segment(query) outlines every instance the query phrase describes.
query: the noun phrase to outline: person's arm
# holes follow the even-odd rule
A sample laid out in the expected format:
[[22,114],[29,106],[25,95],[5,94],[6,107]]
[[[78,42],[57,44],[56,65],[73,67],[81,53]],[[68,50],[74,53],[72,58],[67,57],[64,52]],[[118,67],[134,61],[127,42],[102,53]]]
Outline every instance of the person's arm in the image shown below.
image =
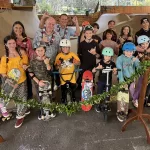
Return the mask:
[[42,36],[41,30],[38,30],[36,33],[32,43],[33,48],[35,48],[40,45],[40,41],[41,42],[43,37]]
[[135,45],[137,46],[138,45],[137,40],[138,36],[136,32],[135,37]]
[[73,63],[76,65],[80,65],[80,60],[78,56],[74,53],[72,52],[73,59]]
[[2,76],[3,77],[7,77],[7,70],[6,57],[4,55],[1,59],[0,68],[0,73]]
[[121,57],[118,57],[116,61],[116,65],[117,69],[121,69],[121,71],[118,71],[118,74],[119,82],[123,82],[124,80],[123,73],[123,69]]
[[25,50],[20,49],[22,50],[20,50],[22,57],[22,65],[28,65],[29,62],[28,57],[25,51]]
[[44,28],[45,20],[49,17],[51,16],[46,12],[45,12],[41,18],[39,26],[40,29]]
[[80,29],[77,17],[75,15],[72,20],[75,24],[76,27],[75,36],[79,36],[80,34]]
[[28,38],[27,42],[27,46],[28,56],[31,61],[34,57],[35,55],[36,57],[36,54],[34,50],[33,49],[31,40]]

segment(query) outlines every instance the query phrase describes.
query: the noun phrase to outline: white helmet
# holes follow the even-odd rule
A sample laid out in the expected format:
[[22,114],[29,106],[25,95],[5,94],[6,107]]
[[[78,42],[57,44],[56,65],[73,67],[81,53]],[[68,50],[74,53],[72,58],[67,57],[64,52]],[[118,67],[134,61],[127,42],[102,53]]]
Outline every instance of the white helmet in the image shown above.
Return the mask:
[[70,40],[66,39],[62,39],[60,42],[59,46],[64,47],[71,47],[71,44]]

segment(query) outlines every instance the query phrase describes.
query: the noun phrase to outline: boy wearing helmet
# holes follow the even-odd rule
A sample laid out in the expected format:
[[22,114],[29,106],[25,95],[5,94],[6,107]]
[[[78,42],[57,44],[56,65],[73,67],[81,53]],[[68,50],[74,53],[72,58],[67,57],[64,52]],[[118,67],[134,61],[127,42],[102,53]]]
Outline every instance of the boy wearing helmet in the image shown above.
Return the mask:
[[[64,39],[63,39],[60,41],[60,45],[61,51],[57,56],[55,62],[56,67],[59,68],[60,74],[62,74],[73,73],[75,68],[75,65],[79,65],[80,63],[80,61],[78,57],[75,53],[71,52],[70,53],[71,44],[70,40]],[[76,100],[75,98],[75,94],[76,82],[75,73],[70,81],[70,86],[72,90],[72,95],[73,93],[72,97],[74,102]],[[64,103],[66,102],[66,94],[65,96],[66,90],[66,84],[60,77],[61,81],[61,89],[62,95],[61,102]],[[72,75],[73,74],[69,74],[67,75],[62,75],[62,77],[65,81],[70,79]]]
[[[30,65],[27,70],[28,70],[29,73],[34,82],[33,82],[36,93],[36,97],[37,97],[39,103],[46,103],[44,102],[43,102],[41,97],[39,95],[39,88],[44,88],[46,86],[45,81],[49,82],[51,85],[51,78],[50,74],[51,72],[51,68],[50,59],[46,57],[45,51],[46,53],[46,47],[45,45],[41,43],[38,47],[36,47],[35,51],[37,56],[30,62]],[[38,119],[41,120],[43,115],[45,115],[41,113],[43,112],[42,109],[39,110],[39,114]],[[52,118],[55,117],[55,114],[51,113],[50,115]],[[48,104],[48,101],[47,102]],[[50,101],[49,102],[50,104]]]
[[[113,69],[113,71],[109,73],[109,80],[110,86],[109,84],[109,89],[110,91],[112,80],[112,73],[116,74],[117,73],[117,69],[115,63],[110,59],[113,57],[114,53],[113,49],[109,47],[105,47],[102,51],[103,59],[96,65],[97,66],[93,68],[92,72],[95,73],[96,71],[96,69]],[[107,74],[105,73],[101,70],[100,72],[99,70],[98,83],[98,88],[97,92],[98,94],[102,94],[103,93],[105,88],[106,88]],[[96,109],[95,107],[96,112],[100,112],[100,104],[96,106]]]
[[80,48],[78,52],[78,56],[80,56],[81,60],[81,67],[84,71],[87,70],[91,70],[95,67],[96,63],[96,54],[100,51],[99,48],[98,44],[92,39],[92,37],[94,30],[92,26],[90,25],[86,26],[85,25],[84,32],[85,39],[84,41],[80,43]]
[[[119,82],[123,82],[127,80],[126,79],[131,77],[135,72],[137,68],[138,68],[140,63],[138,58],[134,57],[133,54],[136,49],[135,45],[133,44],[135,43],[130,42],[126,42],[123,46],[122,48],[123,52],[123,54],[117,58],[116,63],[117,68],[122,70],[118,72],[118,76]],[[135,89],[135,84],[133,83],[131,83],[129,87],[129,91],[130,91],[132,97],[132,101],[135,107],[138,107],[138,100],[134,97]],[[123,121],[126,119],[127,115],[128,114],[124,114],[121,112],[117,112],[117,116],[118,120],[122,122]],[[128,86],[129,85],[125,85],[125,90]]]
[[84,41],[81,42],[80,45],[78,52],[78,55],[81,61],[81,63],[80,68],[83,69],[83,72],[81,73],[80,74],[77,83],[78,81],[78,85],[81,85],[82,75],[82,74],[84,71],[88,70],[92,71],[92,70],[96,65],[96,57],[97,53],[100,53],[99,47],[97,42],[95,42],[92,38],[94,31],[93,27],[90,25],[86,25],[88,26],[85,26],[84,30],[84,34],[85,38]]

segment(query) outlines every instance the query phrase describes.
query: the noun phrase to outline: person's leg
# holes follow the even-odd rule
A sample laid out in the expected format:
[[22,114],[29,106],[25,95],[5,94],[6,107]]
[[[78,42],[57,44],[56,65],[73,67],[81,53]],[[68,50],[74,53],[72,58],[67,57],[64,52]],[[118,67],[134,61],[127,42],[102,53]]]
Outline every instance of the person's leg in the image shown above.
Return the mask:
[[[21,102],[26,102],[27,100],[27,83],[26,81],[24,82],[19,84],[17,88],[16,88],[14,93],[13,96],[18,98],[19,99],[23,101]],[[23,104],[17,104],[17,117],[16,115],[17,121],[15,125],[15,128],[17,128],[21,126],[23,122],[24,118],[26,114],[27,107]]]
[[27,79],[27,83],[28,91],[28,95],[27,99],[32,99],[33,95],[32,88],[32,84],[31,79],[28,72],[26,73]]
[[[105,88],[105,84],[102,82],[98,81],[98,87],[97,94],[102,94],[103,93]],[[101,103],[97,104],[95,108],[96,112],[98,112],[98,114],[101,110]]]
[[72,92],[72,99],[75,103],[76,99],[75,93],[76,91],[76,84],[74,83],[70,83],[70,87]]
[[145,97],[145,105],[149,107],[150,107],[150,82],[147,86]]
[[63,105],[66,101],[66,84],[62,85],[61,86],[61,103],[63,103]]

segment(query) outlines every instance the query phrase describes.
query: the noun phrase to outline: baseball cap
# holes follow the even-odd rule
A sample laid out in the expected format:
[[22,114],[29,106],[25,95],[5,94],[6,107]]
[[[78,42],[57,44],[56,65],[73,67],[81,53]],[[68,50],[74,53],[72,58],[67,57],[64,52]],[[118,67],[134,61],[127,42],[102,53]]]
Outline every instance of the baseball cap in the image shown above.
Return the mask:
[[145,21],[149,22],[149,19],[147,18],[142,18],[141,20],[141,24],[145,22]]

